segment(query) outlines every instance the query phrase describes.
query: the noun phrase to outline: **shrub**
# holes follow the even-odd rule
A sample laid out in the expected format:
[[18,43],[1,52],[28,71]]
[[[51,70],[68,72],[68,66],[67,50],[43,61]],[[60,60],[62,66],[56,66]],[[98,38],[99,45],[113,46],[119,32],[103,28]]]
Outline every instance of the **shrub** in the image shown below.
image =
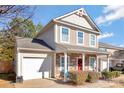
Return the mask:
[[106,72],[102,72],[102,77],[105,79],[111,80],[113,78],[119,77],[120,76],[120,72],[118,71],[111,71],[113,72],[109,71],[104,71]]
[[69,71],[69,79],[73,82],[77,81],[76,80],[76,72],[75,71],[71,71],[70,73]]
[[88,72],[84,71],[78,71],[74,72],[70,72],[69,75],[70,80],[74,82],[72,83],[78,84],[76,85],[81,85],[82,84],[86,81],[88,74]]
[[102,71],[102,76],[104,79],[108,79],[108,80],[112,79],[112,73],[107,71],[103,72]]
[[93,83],[98,81],[99,79],[100,74],[97,72],[92,71],[88,72],[88,74],[87,81]]
[[9,73],[0,73],[0,79],[8,80],[13,81],[17,80],[16,79],[16,74],[13,72]]
[[16,75],[13,71],[12,73],[9,73],[8,76],[8,80],[10,80],[15,81],[16,79]]
[[114,74],[114,78],[119,77],[120,76],[120,72],[118,71],[112,71]]

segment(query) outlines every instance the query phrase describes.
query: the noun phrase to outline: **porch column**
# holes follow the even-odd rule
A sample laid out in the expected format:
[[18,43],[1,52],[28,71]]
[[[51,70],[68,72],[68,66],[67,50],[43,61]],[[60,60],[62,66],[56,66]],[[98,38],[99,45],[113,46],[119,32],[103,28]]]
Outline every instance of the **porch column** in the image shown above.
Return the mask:
[[107,55],[107,71],[109,71],[109,55]]
[[67,53],[65,51],[64,56],[64,82],[66,82],[67,78]]
[[86,54],[82,53],[82,69],[84,72],[85,68],[85,55]]
[[100,57],[96,56],[96,70],[98,73],[99,69],[99,58]]

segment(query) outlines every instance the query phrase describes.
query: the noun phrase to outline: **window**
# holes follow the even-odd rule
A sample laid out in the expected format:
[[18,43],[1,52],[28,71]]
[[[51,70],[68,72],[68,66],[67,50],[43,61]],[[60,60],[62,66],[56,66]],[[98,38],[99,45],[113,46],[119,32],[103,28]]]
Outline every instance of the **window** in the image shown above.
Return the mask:
[[[64,64],[65,66],[64,60],[64,56],[60,56],[60,71],[63,72],[64,72]],[[67,60],[67,72],[69,70],[70,58],[68,55]]]
[[103,52],[107,51],[106,48],[99,48],[100,51],[105,51]]
[[77,44],[80,45],[81,44],[82,46],[84,38],[84,33],[80,31],[77,31]]
[[90,45],[91,47],[95,47],[96,43],[96,35],[92,34],[90,36]]
[[96,66],[96,62],[94,61],[96,61],[95,58],[96,57],[89,57],[89,60],[90,70],[94,70]]
[[70,39],[70,35],[69,28],[63,27],[61,28],[61,32],[60,39],[61,37],[61,42],[69,43]]

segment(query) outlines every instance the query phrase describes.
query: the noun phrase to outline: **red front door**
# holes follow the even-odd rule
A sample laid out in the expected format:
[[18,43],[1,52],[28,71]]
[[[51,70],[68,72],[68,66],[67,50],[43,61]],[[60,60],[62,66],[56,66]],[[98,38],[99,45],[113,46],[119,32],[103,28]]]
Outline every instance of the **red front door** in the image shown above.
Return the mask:
[[82,59],[78,59],[78,70],[82,70]]

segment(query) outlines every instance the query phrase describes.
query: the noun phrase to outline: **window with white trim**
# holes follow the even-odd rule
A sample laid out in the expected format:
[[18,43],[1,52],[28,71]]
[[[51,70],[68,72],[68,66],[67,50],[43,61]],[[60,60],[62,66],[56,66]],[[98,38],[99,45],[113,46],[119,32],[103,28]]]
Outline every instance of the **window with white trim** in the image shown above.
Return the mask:
[[81,44],[81,46],[84,42],[83,43],[84,39],[84,32],[80,31],[77,31],[77,44]]
[[90,45],[91,47],[95,47],[96,45],[96,35],[92,34],[90,34]]
[[70,42],[69,41],[70,36],[69,38],[70,31],[69,33],[69,28],[63,27],[61,29],[61,41],[66,43]]
[[[64,67],[65,63],[64,60],[64,56],[60,56],[60,71],[63,72],[64,72],[65,68]],[[68,56],[67,59],[67,71],[69,71],[70,61],[70,56]]]

